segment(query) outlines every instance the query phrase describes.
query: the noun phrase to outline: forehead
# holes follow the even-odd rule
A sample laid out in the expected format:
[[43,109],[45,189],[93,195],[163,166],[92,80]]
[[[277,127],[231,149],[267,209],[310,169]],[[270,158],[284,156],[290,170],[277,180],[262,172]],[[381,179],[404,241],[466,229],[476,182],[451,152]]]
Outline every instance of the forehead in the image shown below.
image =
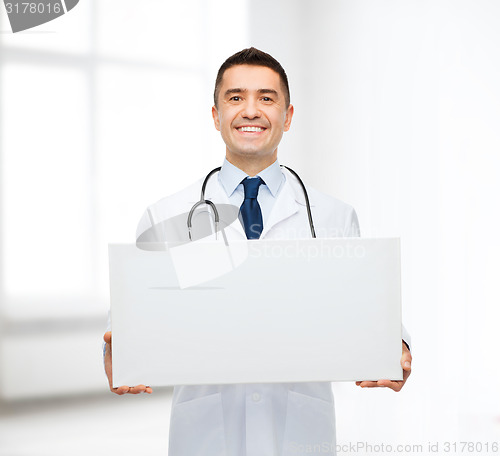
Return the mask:
[[238,88],[247,90],[274,89],[283,97],[283,94],[280,82],[280,77],[278,73],[267,67],[251,65],[236,65],[226,70],[223,75],[220,93],[223,95],[226,90]]

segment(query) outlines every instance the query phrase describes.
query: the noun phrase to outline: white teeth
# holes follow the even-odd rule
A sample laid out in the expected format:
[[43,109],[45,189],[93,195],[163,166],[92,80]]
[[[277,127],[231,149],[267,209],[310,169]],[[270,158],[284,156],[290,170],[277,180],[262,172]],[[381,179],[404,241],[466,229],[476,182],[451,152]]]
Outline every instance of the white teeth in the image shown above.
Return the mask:
[[264,128],[258,127],[254,127],[249,126],[245,127],[239,127],[238,129],[239,131],[248,132],[257,132],[264,131]]

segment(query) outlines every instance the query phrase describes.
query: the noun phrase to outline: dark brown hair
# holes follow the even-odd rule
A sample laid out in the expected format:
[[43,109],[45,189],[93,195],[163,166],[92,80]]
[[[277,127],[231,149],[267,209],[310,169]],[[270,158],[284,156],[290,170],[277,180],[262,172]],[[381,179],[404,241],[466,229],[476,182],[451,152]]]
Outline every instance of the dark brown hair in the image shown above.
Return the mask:
[[224,73],[228,69],[237,65],[250,65],[261,66],[269,68],[276,72],[280,77],[283,90],[284,90],[286,106],[288,108],[290,101],[290,95],[288,79],[284,69],[278,61],[270,55],[253,47],[250,47],[239,52],[231,56],[223,63],[218,72],[215,84],[214,95],[214,103],[217,108],[218,104],[218,97]]

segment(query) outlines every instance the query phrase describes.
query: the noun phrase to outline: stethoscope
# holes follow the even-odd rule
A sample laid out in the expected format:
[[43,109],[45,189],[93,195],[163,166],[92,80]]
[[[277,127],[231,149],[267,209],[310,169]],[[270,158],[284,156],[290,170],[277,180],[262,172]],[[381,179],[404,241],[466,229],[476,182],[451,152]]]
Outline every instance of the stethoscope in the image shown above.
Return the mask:
[[[192,241],[192,219],[194,212],[200,205],[209,205],[213,211],[214,216],[215,234],[218,230],[219,220],[219,214],[215,204],[212,201],[205,199],[205,190],[208,182],[212,175],[221,170],[221,167],[217,167],[207,174],[203,182],[201,190],[201,196],[199,201],[193,205],[188,215],[187,223],[189,238]],[[304,184],[298,174],[290,168],[283,165],[279,165],[283,168],[287,169],[298,181],[302,188],[305,199],[310,229],[312,238],[316,238],[313,220],[312,221],[311,209],[307,191]]]

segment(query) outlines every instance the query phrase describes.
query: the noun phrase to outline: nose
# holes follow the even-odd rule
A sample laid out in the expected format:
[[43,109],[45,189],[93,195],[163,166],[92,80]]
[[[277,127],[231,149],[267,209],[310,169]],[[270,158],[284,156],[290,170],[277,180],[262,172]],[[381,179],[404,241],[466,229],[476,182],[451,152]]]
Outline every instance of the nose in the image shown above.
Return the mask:
[[259,118],[261,115],[257,102],[258,101],[252,98],[248,98],[250,99],[247,99],[243,107],[243,109],[241,113],[241,116],[245,118],[252,119]]

